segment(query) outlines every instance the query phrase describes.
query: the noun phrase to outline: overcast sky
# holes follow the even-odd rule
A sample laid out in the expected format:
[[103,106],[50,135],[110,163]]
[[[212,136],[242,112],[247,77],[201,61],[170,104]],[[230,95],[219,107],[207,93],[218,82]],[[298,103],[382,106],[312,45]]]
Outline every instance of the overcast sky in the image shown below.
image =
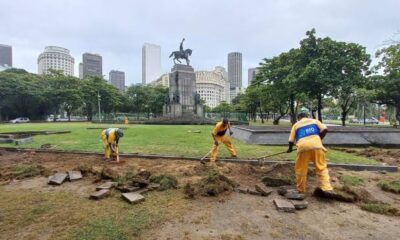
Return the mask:
[[298,46],[306,31],[314,27],[320,37],[328,36],[339,41],[355,42],[366,46],[369,53],[373,54],[384,41],[390,39],[395,33],[400,31],[400,0],[280,0],[167,0],[10,0],[0,0],[0,44],[13,45],[13,67],[23,68],[31,72],[37,73],[37,57],[43,51],[45,46],[54,45],[68,48],[75,59],[75,75],[78,76],[78,66],[84,52],[97,53],[103,55],[103,74],[108,75],[109,71],[114,69],[126,72],[127,85],[141,82],[141,49],[144,42],[161,45],[162,63],[162,72],[168,72],[173,65],[172,60],[168,58],[170,52],[177,50],[182,37],[186,38],[184,47],[194,49],[191,62],[196,70],[210,70],[219,65],[227,67],[227,53],[237,51],[243,53],[243,84],[247,86],[247,69],[256,66],[265,57],[271,57]]

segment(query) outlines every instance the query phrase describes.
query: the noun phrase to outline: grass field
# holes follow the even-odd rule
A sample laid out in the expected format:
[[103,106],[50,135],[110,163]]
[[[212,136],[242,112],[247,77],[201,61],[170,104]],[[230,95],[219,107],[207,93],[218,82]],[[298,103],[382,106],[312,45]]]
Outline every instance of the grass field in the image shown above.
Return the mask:
[[[206,154],[212,148],[212,139],[210,133],[213,126],[194,125],[107,125],[87,123],[31,123],[27,124],[0,124],[0,132],[28,131],[37,130],[68,130],[72,133],[56,135],[42,135],[34,136],[34,142],[19,146],[27,148],[40,148],[41,145],[48,144],[55,146],[54,149],[67,150],[77,150],[102,152],[102,144],[100,138],[101,129],[86,129],[90,127],[108,128],[106,127],[126,127],[125,135],[120,142],[120,152],[125,153],[130,153],[161,154],[166,155],[200,157]],[[283,151],[288,148],[285,146],[267,146],[251,145],[240,142],[239,140],[233,139],[233,143],[238,152],[238,158],[254,158]],[[328,150],[328,158],[331,162],[340,163],[378,164],[375,160],[338,151],[332,150]],[[282,154],[273,158],[279,160],[285,159],[294,160],[296,156],[295,152],[288,154]],[[225,147],[221,145],[219,157],[229,157],[229,154]],[[0,146],[5,147],[11,147],[16,145],[2,143]],[[194,133],[192,132],[200,129],[200,133]]]

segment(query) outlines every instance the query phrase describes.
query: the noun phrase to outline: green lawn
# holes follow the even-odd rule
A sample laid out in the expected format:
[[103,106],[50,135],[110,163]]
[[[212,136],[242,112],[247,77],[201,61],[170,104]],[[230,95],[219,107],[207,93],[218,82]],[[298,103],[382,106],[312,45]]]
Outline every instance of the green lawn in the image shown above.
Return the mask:
[[[133,124],[129,125],[107,125],[87,123],[32,123],[28,124],[0,124],[0,132],[43,130],[68,130],[72,132],[68,134],[52,135],[42,135],[34,136],[34,142],[19,146],[27,148],[39,148],[44,144],[50,144],[55,145],[55,149],[68,150],[77,150],[102,152],[102,144],[100,138],[101,129],[86,129],[89,127],[126,127],[125,135],[120,141],[120,151],[126,153],[133,153],[158,154],[180,156],[203,157],[211,148],[213,142],[210,133],[213,126],[193,125],[137,125]],[[287,146],[267,146],[251,145],[240,142],[239,140],[233,139],[233,143],[238,152],[238,158],[253,158],[280,152],[286,150]],[[328,154],[328,158],[331,162],[340,163],[349,163],[378,164],[375,160],[353,155],[348,153],[333,150],[329,150]],[[279,160],[287,159],[294,160],[296,156],[295,152],[288,154],[283,154],[272,158]],[[219,157],[229,157],[229,153],[224,146],[221,146]],[[12,147],[16,145],[2,143],[0,146],[5,147]],[[192,132],[200,129],[201,133],[194,133]]]

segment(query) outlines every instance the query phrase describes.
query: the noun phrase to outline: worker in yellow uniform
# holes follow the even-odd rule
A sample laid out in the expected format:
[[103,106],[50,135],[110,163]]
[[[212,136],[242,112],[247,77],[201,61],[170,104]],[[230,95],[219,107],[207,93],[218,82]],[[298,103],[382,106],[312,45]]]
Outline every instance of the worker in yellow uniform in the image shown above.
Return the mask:
[[325,136],[327,132],[327,127],[318,120],[308,118],[307,113],[300,113],[298,116],[298,122],[292,127],[289,139],[289,144],[288,153],[293,151],[293,146],[296,142],[297,150],[297,157],[295,167],[296,180],[298,192],[305,193],[306,190],[307,176],[309,161],[313,162],[315,166],[315,171],[318,177],[320,190],[327,196],[334,193],[333,189],[330,183],[330,179],[327,166],[327,162],[325,156],[325,152],[327,151],[322,144],[322,140]]
[[211,156],[210,161],[215,163],[218,152],[219,144],[221,142],[226,145],[226,146],[230,153],[232,157],[236,157],[237,155],[236,151],[233,146],[230,139],[231,138],[226,135],[226,132],[229,128],[229,134],[232,135],[233,133],[230,126],[229,119],[225,118],[220,122],[218,122],[212,132],[212,136],[214,140],[214,144],[212,149],[211,152]]
[[123,135],[123,130],[118,128],[109,128],[102,131],[101,136],[102,142],[103,140],[104,154],[106,159],[110,159],[110,155],[112,154],[112,156],[116,158],[116,162],[119,162],[119,154],[118,145],[120,138],[122,138],[124,134]]
[[129,120],[127,116],[125,116],[124,119],[124,124],[127,124],[125,125],[129,124]]

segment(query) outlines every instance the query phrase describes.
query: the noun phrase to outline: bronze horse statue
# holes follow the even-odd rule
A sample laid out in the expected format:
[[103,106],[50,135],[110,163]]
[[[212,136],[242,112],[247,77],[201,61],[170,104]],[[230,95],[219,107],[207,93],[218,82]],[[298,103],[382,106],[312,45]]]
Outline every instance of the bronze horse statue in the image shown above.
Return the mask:
[[187,49],[183,51],[175,51],[170,54],[169,58],[172,58],[170,57],[174,56],[173,60],[176,65],[176,60],[180,63],[182,62],[178,59],[184,59],[186,60],[186,64],[189,65],[190,63],[189,56],[191,56],[192,52],[192,50],[191,49]]

